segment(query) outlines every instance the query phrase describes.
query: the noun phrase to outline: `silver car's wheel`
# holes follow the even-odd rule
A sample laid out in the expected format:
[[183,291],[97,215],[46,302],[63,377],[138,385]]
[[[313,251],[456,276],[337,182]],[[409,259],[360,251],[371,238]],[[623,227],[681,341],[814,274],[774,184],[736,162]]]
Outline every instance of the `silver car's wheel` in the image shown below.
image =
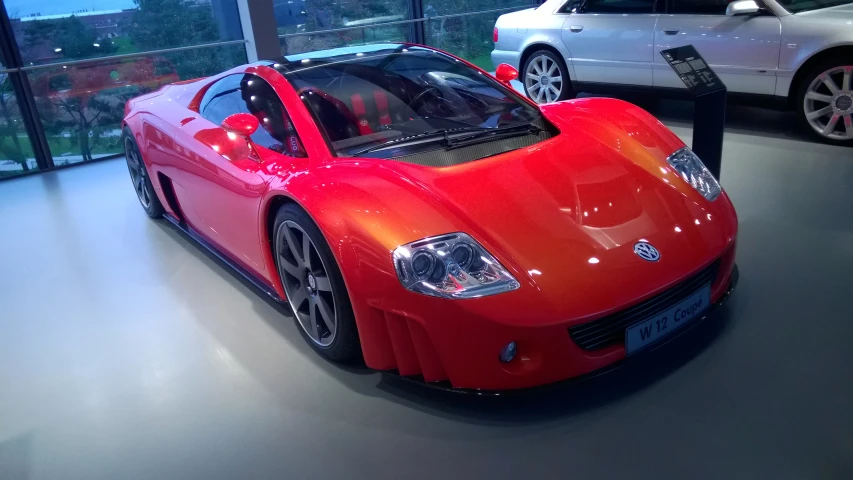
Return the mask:
[[328,271],[318,253],[317,248],[303,229],[295,222],[289,220],[280,225],[276,236],[278,260],[278,266],[286,295],[300,326],[314,343],[322,347],[328,347],[335,339],[338,324],[334,298],[333,284],[330,280]]
[[525,90],[530,98],[539,104],[550,103],[563,99],[565,89],[568,80],[566,73],[556,59],[544,52],[536,52],[528,61],[525,68],[524,77]]
[[844,142],[853,140],[853,77],[853,65],[843,65],[830,68],[817,75],[808,86],[803,97],[803,113],[808,124],[819,135],[827,139]]

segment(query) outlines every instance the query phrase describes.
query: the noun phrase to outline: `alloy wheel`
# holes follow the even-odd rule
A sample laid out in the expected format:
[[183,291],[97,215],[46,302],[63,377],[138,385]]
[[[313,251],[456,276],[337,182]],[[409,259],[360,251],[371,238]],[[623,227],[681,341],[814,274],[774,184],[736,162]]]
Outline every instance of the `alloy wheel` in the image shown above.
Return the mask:
[[528,64],[525,73],[525,86],[528,94],[537,104],[553,102],[560,98],[564,85],[562,73],[559,66],[556,61],[549,57],[544,55],[540,55],[533,58]]
[[125,152],[126,160],[133,185],[139,199],[144,208],[148,209],[151,201],[147,188],[146,181],[146,169],[139,155],[135,146],[129,137],[125,141]]
[[277,264],[287,298],[301,327],[313,342],[322,347],[327,347],[334,341],[337,329],[337,312],[335,306],[332,283],[329,278],[327,269],[319,255],[316,247],[304,230],[295,222],[289,220],[282,223],[276,235]]
[[809,124],[816,132],[824,137],[835,140],[853,140],[853,78],[853,66],[847,65],[830,68],[816,77],[809,86],[804,97],[804,109],[805,117]]

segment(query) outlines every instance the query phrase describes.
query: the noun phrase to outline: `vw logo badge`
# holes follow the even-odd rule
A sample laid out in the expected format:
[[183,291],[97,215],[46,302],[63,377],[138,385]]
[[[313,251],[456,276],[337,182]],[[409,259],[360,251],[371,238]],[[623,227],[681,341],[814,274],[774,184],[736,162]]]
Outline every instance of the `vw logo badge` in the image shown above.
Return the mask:
[[646,242],[638,242],[633,246],[634,253],[643,259],[650,262],[654,262],[658,261],[660,257],[660,253],[655,247],[650,244]]

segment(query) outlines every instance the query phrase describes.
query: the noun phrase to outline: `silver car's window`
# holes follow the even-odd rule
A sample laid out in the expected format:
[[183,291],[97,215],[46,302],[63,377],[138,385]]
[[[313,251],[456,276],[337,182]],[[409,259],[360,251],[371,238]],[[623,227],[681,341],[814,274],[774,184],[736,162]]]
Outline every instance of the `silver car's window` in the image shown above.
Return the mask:
[[586,1],[575,3],[570,1],[561,10],[562,13],[594,13],[617,14],[646,14],[654,12],[654,8],[655,0],[584,0]]
[[715,15],[725,15],[727,6],[729,2],[728,0],[669,0],[668,5],[668,13],[675,14]]
[[851,4],[853,0],[777,0],[780,5],[791,13],[797,13],[810,10],[813,10],[842,5]]

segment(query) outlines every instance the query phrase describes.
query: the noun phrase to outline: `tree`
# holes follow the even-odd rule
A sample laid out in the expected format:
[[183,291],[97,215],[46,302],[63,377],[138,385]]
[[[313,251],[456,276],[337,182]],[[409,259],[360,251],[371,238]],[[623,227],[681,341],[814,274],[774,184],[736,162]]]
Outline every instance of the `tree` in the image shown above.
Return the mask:
[[141,93],[136,88],[122,88],[113,90],[104,90],[91,95],[78,95],[72,96],[58,95],[51,98],[42,98],[39,109],[42,114],[42,122],[46,131],[54,135],[59,135],[71,130],[70,143],[78,148],[84,162],[93,160],[92,151],[104,142],[105,138],[120,138],[115,136],[110,137],[106,134],[116,130],[122,119],[124,102]]
[[118,48],[108,39],[99,39],[95,30],[85,24],[77,17],[73,16],[52,20],[36,20],[27,22],[24,31],[24,42],[23,49],[25,58],[32,58],[36,55],[31,53],[39,49],[52,48],[54,53],[67,59],[80,59],[113,54]]
[[[213,42],[220,39],[218,26],[210,10],[202,6],[191,5],[181,0],[136,0],[137,9],[134,13],[128,28],[128,34],[136,49],[144,51]],[[222,66],[217,47],[184,51],[170,54],[169,58],[175,66],[181,78],[192,78],[209,75],[218,72]]]
[[[14,161],[21,164],[24,172],[29,171],[29,166],[26,157],[23,152],[19,138],[21,120],[15,94],[8,79],[8,74],[0,74],[0,158]],[[11,141],[7,145],[6,138]]]

